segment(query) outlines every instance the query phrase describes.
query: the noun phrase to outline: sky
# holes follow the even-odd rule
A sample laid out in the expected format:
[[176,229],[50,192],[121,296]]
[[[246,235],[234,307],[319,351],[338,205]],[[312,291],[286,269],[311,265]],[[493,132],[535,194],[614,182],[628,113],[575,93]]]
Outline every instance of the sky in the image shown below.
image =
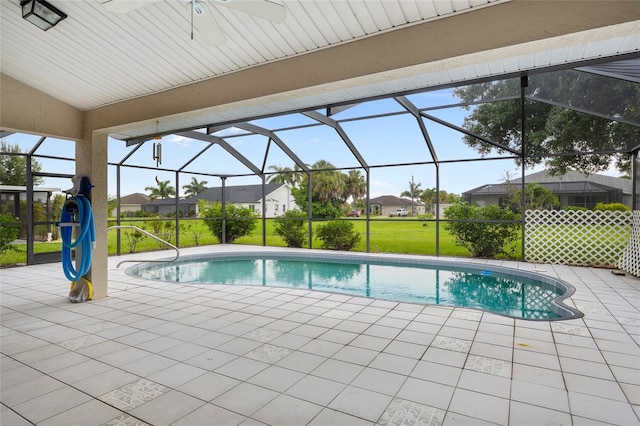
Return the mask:
[[[340,123],[353,144],[370,167],[371,198],[383,195],[397,195],[408,190],[412,180],[423,189],[436,187],[435,165],[376,167],[387,164],[404,164],[427,161],[432,159],[415,118],[409,114],[389,115],[404,109],[392,98],[358,104],[331,117],[337,121],[365,115],[388,114],[383,117],[359,121],[347,121]],[[124,164],[146,166],[152,169],[121,167],[121,196],[137,193],[150,193],[144,188],[157,186],[156,179],[162,181],[169,180],[175,188],[175,172],[162,170],[184,168],[185,172],[197,172],[230,175],[251,173],[248,169],[218,145],[211,147],[185,167],[188,162],[209,144],[170,134],[159,141],[149,141],[133,152]],[[360,164],[334,129],[327,126],[310,126],[300,129],[277,131],[276,135],[308,165],[322,159],[328,161],[338,168],[357,168]],[[485,184],[501,183],[508,176],[521,177],[521,170],[511,158],[492,161],[469,161],[440,164],[440,189],[452,193],[459,194]],[[293,161],[273,143],[267,149],[268,137],[252,135],[233,128],[217,134],[259,168],[272,166],[293,167]],[[440,161],[480,159],[480,154],[464,144],[461,133],[426,119],[427,131]],[[282,129],[317,123],[311,118],[298,114],[251,121],[253,124],[271,129]],[[456,101],[449,89],[407,96],[419,109],[450,104]],[[74,142],[48,138],[36,151],[38,155],[74,158],[75,149]],[[43,172],[51,173],[74,174],[76,168],[73,162],[38,157]],[[108,159],[109,163],[119,163],[137,147],[126,147],[125,142],[109,138]],[[471,112],[458,108],[445,108],[427,112],[458,126],[462,126],[464,117]],[[208,187],[221,185],[221,178],[190,173],[180,174],[179,188],[181,197],[192,177],[206,182]],[[5,138],[6,142],[19,145],[24,152],[31,150],[40,138],[32,135],[15,134]],[[117,167],[108,166],[108,194],[114,198],[117,193]],[[71,187],[71,181],[65,178],[45,178],[43,187],[66,189]],[[260,184],[260,179],[256,177],[233,177],[226,180],[226,185]],[[162,163],[158,165],[153,158],[153,142],[162,144]],[[543,166],[526,170],[527,174],[542,170]],[[605,173],[618,177],[617,171],[611,170]],[[500,156],[494,152],[491,157]]]

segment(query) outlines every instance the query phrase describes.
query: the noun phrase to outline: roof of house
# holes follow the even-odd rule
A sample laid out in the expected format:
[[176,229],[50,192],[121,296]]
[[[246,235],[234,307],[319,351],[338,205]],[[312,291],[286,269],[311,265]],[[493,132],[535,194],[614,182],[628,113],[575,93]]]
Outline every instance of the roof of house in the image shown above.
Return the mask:
[[147,202],[151,199],[147,195],[140,193],[133,193],[120,198],[120,203],[123,204],[142,204]]
[[[262,199],[262,184],[255,185],[225,186],[225,202],[232,203],[259,203]],[[214,202],[222,202],[222,187],[208,188],[196,195],[179,201],[180,204],[195,204],[200,200],[204,200]],[[276,184],[264,184],[266,198],[275,191],[286,184],[280,183]],[[175,205],[175,198],[165,198],[167,199],[156,200],[145,204],[150,205]]]
[[[390,195],[384,195],[369,200],[370,204],[377,204],[383,206],[388,206],[409,205],[412,203],[411,199],[401,198],[396,196]],[[417,199],[414,199],[413,202],[414,206],[421,206],[425,204]]]
[[[27,186],[4,185],[0,185],[0,192],[27,192]],[[61,192],[60,188],[37,187],[34,187],[33,190],[35,192]]]
[[[262,184],[256,185],[228,186],[225,187],[225,201],[233,203],[256,203],[262,201]],[[189,201],[194,201],[202,199],[209,201],[222,201],[222,187],[212,187],[214,188],[209,188],[193,197],[186,200]],[[268,184],[263,185],[265,186],[265,196],[267,196],[285,184]]]
[[[525,176],[525,183],[537,183],[557,194],[606,192],[613,190],[620,190],[625,194],[632,194],[632,180],[599,174],[586,174],[576,171],[569,171],[563,175],[557,176],[550,175],[548,171],[545,170]],[[476,195],[503,195],[509,193],[509,184],[505,183],[498,184],[486,184],[467,191],[462,194],[466,196]],[[510,185],[519,186],[522,181],[521,177],[513,180]]]

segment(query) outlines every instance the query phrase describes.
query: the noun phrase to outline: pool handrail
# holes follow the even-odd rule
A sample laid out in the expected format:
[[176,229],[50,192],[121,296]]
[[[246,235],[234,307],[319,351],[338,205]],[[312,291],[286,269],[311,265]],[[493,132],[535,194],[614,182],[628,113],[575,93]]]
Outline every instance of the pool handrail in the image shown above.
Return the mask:
[[115,225],[107,228],[107,232],[113,229],[134,229],[141,232],[146,235],[151,237],[167,245],[176,250],[176,256],[172,259],[164,259],[156,260],[140,259],[138,260],[134,259],[128,260],[124,260],[120,262],[116,265],[116,268],[119,268],[121,264],[128,262],[156,262],[160,263],[165,262],[172,262],[178,259],[180,255],[179,249],[174,245],[152,234],[147,231],[136,226],[130,225]]

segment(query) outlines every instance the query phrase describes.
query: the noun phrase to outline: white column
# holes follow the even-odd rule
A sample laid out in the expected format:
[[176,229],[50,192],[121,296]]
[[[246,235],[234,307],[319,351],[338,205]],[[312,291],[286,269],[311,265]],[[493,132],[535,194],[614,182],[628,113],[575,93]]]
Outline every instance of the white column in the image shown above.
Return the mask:
[[93,132],[93,134],[76,143],[76,174],[88,177],[93,186],[90,197],[94,217],[96,244],[93,254],[91,268],[87,276],[93,285],[94,299],[102,298],[107,296],[108,279],[107,220],[107,143],[108,135],[104,133]]

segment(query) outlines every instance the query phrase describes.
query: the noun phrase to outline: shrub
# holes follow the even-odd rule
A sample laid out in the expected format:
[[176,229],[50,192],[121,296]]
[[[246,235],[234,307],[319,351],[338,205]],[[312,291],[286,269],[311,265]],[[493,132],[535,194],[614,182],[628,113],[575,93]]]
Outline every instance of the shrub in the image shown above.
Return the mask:
[[631,211],[630,207],[624,204],[620,203],[597,203],[595,207],[594,206],[594,211]]
[[281,237],[284,240],[288,247],[294,247],[299,248],[303,247],[308,238],[307,213],[299,210],[289,210],[282,216],[275,219],[275,233]]
[[[547,210],[557,208],[560,206],[559,198],[551,191],[536,183],[530,183],[525,186],[525,210]],[[513,192],[507,203],[507,207],[514,212],[521,213],[522,204],[521,203],[522,192],[520,189]]]
[[148,237],[137,229],[132,230],[127,230],[124,234],[126,240],[128,245],[129,253],[135,253],[137,245],[142,239]]
[[[226,213],[226,218],[225,235],[227,243],[231,243],[238,238],[249,234],[257,227],[256,219],[259,217],[250,208],[242,207],[231,204],[227,204],[225,209]],[[203,220],[212,233],[221,242],[223,241],[222,234],[223,227],[222,224],[222,205],[219,203],[212,203],[201,200],[200,205],[200,213]]]
[[[162,220],[156,217],[155,216],[154,220],[150,220],[145,222],[145,229],[151,229],[151,233],[157,237],[171,244],[175,242],[176,230],[175,221],[171,220]],[[158,245],[159,248],[166,248],[166,244],[162,241],[156,240],[154,238],[154,242]]]
[[567,206],[562,210],[569,211],[587,211],[588,209],[584,207],[578,206]]
[[8,251],[19,251],[12,243],[19,237],[20,229],[20,222],[15,218],[9,214],[2,214],[0,217],[0,254],[4,254]]
[[457,245],[463,246],[470,250],[474,257],[494,257],[500,253],[504,253],[504,247],[509,243],[513,242],[517,237],[517,230],[519,226],[517,223],[475,222],[493,220],[510,221],[518,219],[516,214],[507,209],[502,209],[496,205],[490,205],[483,207],[472,206],[467,203],[459,203],[449,207],[445,211],[445,217],[450,220],[461,221],[446,223],[445,227],[455,238]]
[[201,224],[199,220],[195,220],[190,223],[184,227],[185,230],[190,232],[194,240],[194,242],[195,246],[199,246],[202,236],[203,230]]
[[342,208],[337,207],[328,202],[324,201],[312,201],[312,217],[317,218],[335,219],[343,216],[343,212]]
[[346,221],[336,220],[334,221],[330,221],[325,224],[318,227],[317,232],[317,236],[323,243],[323,248],[333,250],[351,250],[360,240],[361,236],[353,230],[353,223]]

